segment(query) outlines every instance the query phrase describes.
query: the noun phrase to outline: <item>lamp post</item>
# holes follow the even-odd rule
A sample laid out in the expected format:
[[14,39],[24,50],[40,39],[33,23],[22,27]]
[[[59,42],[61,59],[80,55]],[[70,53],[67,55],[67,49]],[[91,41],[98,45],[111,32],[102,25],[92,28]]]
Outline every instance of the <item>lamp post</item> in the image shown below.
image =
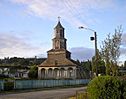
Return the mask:
[[95,30],[88,28],[86,28],[82,26],[80,26],[79,29],[84,29],[92,31],[94,33],[94,37],[90,37],[90,40],[93,41],[94,39],[95,43],[95,59],[96,71],[96,77],[98,75],[97,68],[97,59],[98,55],[97,48],[97,34]]

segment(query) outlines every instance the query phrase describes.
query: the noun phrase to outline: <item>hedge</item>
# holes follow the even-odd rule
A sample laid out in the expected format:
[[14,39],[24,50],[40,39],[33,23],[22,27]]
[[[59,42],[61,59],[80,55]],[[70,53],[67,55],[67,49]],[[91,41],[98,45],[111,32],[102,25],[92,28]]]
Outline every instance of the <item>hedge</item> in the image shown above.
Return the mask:
[[89,99],[126,99],[126,82],[123,80],[118,79],[117,77],[107,76],[99,76],[101,77],[97,77],[92,80],[88,85],[87,90]]

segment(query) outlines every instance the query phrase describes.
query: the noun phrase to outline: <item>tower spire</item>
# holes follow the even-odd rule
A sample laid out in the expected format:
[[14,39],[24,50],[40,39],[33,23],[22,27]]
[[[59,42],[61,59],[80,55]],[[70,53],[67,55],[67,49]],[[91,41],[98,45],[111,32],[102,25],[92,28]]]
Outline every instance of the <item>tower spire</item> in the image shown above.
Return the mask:
[[58,22],[55,28],[53,29],[56,29],[63,28],[63,27],[60,22],[61,17],[60,16],[56,17],[58,18]]

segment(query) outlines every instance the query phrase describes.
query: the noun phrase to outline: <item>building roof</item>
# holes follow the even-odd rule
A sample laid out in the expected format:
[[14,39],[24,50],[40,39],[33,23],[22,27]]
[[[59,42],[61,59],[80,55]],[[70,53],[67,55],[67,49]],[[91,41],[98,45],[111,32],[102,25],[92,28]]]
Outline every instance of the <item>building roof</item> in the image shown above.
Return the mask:
[[64,29],[59,20],[58,23],[55,27],[54,29],[63,28]]
[[46,52],[55,52],[64,51],[68,53],[72,53],[65,49],[52,49]]
[[78,66],[76,63],[69,59],[66,58],[62,60],[56,60],[58,61],[48,59],[43,62],[43,63],[38,66],[41,67],[65,67]]

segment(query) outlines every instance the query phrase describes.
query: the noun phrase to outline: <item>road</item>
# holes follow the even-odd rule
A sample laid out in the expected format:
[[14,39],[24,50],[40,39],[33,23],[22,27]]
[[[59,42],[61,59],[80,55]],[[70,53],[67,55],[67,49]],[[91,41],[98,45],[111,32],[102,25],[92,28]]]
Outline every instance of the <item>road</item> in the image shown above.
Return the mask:
[[84,90],[87,88],[85,87],[80,87],[76,88],[70,88],[60,89],[50,90],[38,91],[30,92],[20,93],[10,94],[6,94],[0,95],[0,99],[64,99],[65,98],[66,99],[66,97],[72,96],[76,94],[76,91],[80,90]]

